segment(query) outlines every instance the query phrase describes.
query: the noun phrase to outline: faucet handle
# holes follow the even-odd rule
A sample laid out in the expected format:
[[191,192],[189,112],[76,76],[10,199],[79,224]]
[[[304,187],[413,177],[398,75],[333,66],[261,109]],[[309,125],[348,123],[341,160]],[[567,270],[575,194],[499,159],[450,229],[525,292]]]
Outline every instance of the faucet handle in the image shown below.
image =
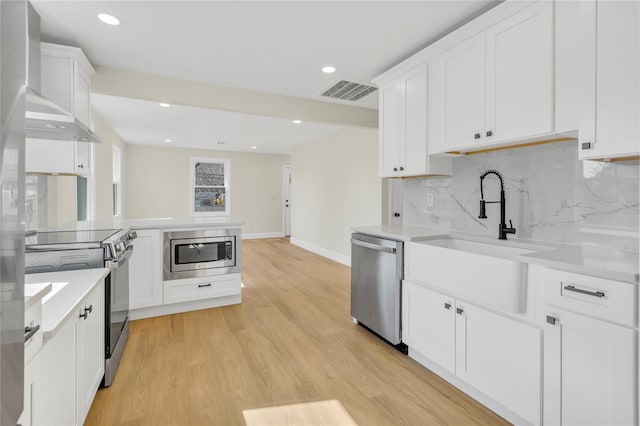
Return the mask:
[[516,234],[516,229],[513,227],[512,220],[509,220],[509,228],[507,228],[505,229],[505,233],[514,234]]

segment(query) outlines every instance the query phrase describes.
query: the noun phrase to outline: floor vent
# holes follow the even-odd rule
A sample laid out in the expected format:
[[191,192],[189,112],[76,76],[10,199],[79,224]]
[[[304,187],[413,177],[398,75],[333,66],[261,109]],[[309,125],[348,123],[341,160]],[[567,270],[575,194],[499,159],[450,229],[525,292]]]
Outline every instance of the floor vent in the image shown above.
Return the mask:
[[375,87],[344,80],[341,80],[322,92],[321,96],[351,101],[356,101],[377,90],[377,88]]

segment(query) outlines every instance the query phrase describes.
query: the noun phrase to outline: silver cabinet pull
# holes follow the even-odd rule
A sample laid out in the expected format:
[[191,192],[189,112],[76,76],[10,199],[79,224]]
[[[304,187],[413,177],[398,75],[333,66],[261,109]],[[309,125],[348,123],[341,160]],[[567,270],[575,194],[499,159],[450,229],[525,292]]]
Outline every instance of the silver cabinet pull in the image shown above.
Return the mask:
[[450,310],[452,305],[449,303],[448,302],[444,303],[444,305],[445,309]]
[[576,287],[572,285],[567,285],[563,287],[564,289],[565,290],[578,293],[596,297],[600,298],[605,297],[605,293],[600,291],[593,291],[581,289]]
[[40,329],[40,325],[36,325],[32,327],[25,327],[25,342],[26,342],[34,336],[36,332]]
[[213,285],[210,283],[206,284],[199,284],[198,287],[201,288],[206,287],[210,287]]

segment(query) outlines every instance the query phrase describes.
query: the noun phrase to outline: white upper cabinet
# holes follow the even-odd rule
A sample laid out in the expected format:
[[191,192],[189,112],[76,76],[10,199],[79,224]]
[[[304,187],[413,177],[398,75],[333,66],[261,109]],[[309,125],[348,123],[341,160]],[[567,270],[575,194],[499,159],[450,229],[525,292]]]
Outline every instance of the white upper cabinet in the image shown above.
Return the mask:
[[452,37],[443,39],[436,47],[440,52],[435,59],[435,74],[430,87],[435,94],[436,108],[431,109],[430,120],[432,128],[430,147],[432,153],[459,152],[473,151],[493,146],[503,146],[552,134],[554,130],[554,74],[553,3],[544,1],[536,3],[505,18],[493,25],[460,41],[460,37],[474,31],[473,21],[461,34],[452,33]]
[[[80,48],[45,43],[41,43],[41,94],[63,108],[86,126],[91,127],[91,76],[96,73]],[[52,174],[75,175],[87,177],[91,175],[91,148],[88,142],[66,141],[54,141],[38,139],[26,139],[25,167],[27,172]]]
[[379,77],[378,82],[380,87],[379,98],[380,120],[379,159],[379,176],[384,177],[394,177],[417,176],[432,174],[451,174],[451,161],[447,159],[430,159],[427,149],[428,124],[427,120],[428,110],[428,63],[422,62],[400,72],[392,72],[395,76],[391,78]]
[[579,150],[581,159],[596,159],[619,158],[638,156],[640,152],[640,3],[636,1],[582,1],[580,5],[580,17],[582,25],[583,45],[581,92],[582,96],[580,113]]
[[91,77],[96,73],[83,52],[78,48],[47,43],[41,43],[41,94],[66,110],[88,127],[90,126],[90,107]]

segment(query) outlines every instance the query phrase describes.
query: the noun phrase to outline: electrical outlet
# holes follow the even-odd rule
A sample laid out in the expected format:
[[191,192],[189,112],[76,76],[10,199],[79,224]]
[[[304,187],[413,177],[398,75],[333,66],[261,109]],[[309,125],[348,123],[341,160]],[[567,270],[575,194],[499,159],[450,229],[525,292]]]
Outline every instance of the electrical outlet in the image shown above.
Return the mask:
[[426,206],[430,208],[433,207],[434,207],[435,200],[434,193],[432,192],[427,192],[426,195]]

